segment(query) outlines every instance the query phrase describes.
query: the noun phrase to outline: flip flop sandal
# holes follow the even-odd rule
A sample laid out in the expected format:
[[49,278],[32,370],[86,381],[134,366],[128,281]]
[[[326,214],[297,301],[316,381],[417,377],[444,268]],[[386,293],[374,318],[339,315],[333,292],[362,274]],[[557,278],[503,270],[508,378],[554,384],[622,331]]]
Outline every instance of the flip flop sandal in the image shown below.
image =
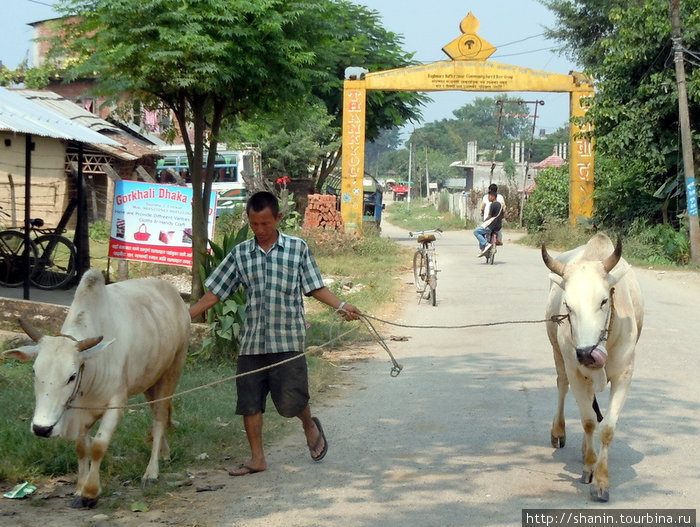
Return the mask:
[[[315,424],[320,434],[314,446],[308,444],[312,459],[316,462],[320,462],[325,456],[328,450],[328,442],[326,438],[321,424],[319,419],[313,416],[312,420]],[[322,450],[318,455],[314,457],[313,452],[315,449],[316,451],[322,439],[324,443],[324,446]]]

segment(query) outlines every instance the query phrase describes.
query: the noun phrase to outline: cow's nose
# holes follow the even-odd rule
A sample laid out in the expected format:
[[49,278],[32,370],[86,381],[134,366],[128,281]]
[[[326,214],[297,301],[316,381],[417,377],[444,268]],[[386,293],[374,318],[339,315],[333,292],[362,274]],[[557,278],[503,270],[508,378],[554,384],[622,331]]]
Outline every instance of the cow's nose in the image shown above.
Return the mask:
[[576,353],[577,359],[579,363],[585,366],[595,362],[590,353],[595,349],[596,345],[586,347],[576,348]]
[[42,437],[49,437],[52,431],[53,427],[54,426],[46,426],[34,425],[33,424],[32,429],[35,435]]

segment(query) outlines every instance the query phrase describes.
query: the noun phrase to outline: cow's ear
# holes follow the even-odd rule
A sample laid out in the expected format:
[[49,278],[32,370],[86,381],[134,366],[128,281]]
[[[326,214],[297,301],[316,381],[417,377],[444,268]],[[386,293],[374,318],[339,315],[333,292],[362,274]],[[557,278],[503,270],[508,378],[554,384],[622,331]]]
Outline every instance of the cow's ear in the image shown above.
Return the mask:
[[607,274],[607,279],[609,286],[613,286],[631,269],[631,265],[624,260],[620,260],[616,266]]
[[95,345],[81,352],[81,356],[86,360],[89,359],[98,354],[114,342],[114,339],[107,341],[102,341]]
[[561,276],[557,274],[553,273],[549,273],[549,277],[552,282],[556,284],[563,289],[564,289],[564,278]]
[[34,345],[28,345],[6,351],[2,353],[3,356],[13,358],[22,361],[30,361],[35,359],[38,353],[38,346]]

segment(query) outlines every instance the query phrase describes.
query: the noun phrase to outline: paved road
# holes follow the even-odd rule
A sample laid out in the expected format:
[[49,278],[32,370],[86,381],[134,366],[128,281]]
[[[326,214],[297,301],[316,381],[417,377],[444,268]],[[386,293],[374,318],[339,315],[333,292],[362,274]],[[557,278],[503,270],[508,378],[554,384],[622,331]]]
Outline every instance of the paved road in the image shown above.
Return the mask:
[[[697,349],[700,338],[697,303],[700,293],[700,279],[693,273],[672,274],[643,270],[639,273],[647,303],[645,327],[640,341],[634,381],[611,452],[611,502],[606,506],[590,501],[587,487],[578,482],[581,471],[581,431],[573,395],[567,396],[568,444],[557,452],[549,445],[549,429],[556,403],[554,369],[543,323],[454,330],[384,328],[385,335],[406,335],[408,342],[389,342],[405,371],[391,379],[386,354],[353,367],[357,385],[347,387],[341,396],[314,408],[324,424],[331,448],[322,465],[312,465],[299,446],[303,438],[295,436],[268,450],[268,471],[229,481],[226,492],[229,496],[220,525],[255,526],[393,527],[504,526],[520,525],[522,508],[695,508],[700,502],[698,439],[700,435]],[[476,241],[470,232],[447,232],[438,242],[439,265],[438,306],[420,305],[411,293],[399,319],[408,324],[447,325],[542,319],[549,278],[537,250],[505,242],[492,267],[476,257]],[[385,224],[383,232],[405,244],[416,244],[404,232]],[[607,397],[598,397],[605,411]],[[407,275],[404,287],[411,289]]]

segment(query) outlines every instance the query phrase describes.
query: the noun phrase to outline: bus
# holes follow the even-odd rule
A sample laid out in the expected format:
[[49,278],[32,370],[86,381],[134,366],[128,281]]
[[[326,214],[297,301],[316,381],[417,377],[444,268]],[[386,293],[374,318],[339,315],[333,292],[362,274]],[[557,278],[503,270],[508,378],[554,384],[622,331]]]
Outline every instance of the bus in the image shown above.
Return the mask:
[[[245,204],[246,198],[245,178],[252,179],[260,176],[260,153],[258,148],[253,145],[247,145],[243,150],[229,150],[225,148],[218,152],[215,162],[214,179],[212,183],[212,188],[217,194],[217,216],[226,211],[231,211],[237,206]],[[156,182],[163,184],[177,184],[176,178],[173,177],[172,172],[176,172],[187,185],[191,187],[191,182],[188,159],[184,145],[166,145],[158,148],[163,157],[158,160],[156,168]]]

